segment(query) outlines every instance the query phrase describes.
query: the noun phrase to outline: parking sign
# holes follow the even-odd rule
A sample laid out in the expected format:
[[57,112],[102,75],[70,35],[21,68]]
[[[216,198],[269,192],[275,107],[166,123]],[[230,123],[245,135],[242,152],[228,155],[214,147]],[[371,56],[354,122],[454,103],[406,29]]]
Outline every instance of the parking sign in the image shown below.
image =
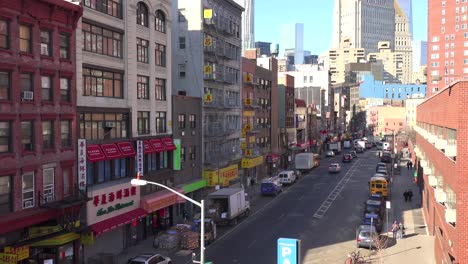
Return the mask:
[[287,238],[279,238],[277,243],[278,247],[278,258],[277,256],[278,262],[276,263],[281,264],[295,264],[299,263],[298,257],[299,255],[298,244],[299,246],[299,240],[295,239]]

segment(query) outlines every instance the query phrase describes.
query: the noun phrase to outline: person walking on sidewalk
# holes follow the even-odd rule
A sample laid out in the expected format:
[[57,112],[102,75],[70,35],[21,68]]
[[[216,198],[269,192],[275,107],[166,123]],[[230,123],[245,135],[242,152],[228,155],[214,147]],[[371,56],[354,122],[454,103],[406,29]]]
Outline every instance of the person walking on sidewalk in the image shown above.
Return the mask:
[[412,200],[413,193],[412,190],[409,190],[408,193],[409,202],[413,201]]
[[410,161],[407,161],[407,165],[406,163],[407,167],[407,170],[411,169],[410,168]]
[[397,221],[395,220],[392,225],[392,229],[391,230],[393,234],[393,239],[396,239],[397,238],[397,234],[399,227]]
[[409,193],[408,190],[405,190],[405,192],[403,194],[405,200],[405,204],[408,200]]
[[398,237],[401,239],[403,238],[405,234],[404,232],[405,228],[402,222],[399,223]]
[[409,162],[409,167],[412,171],[413,167],[413,164],[411,160]]

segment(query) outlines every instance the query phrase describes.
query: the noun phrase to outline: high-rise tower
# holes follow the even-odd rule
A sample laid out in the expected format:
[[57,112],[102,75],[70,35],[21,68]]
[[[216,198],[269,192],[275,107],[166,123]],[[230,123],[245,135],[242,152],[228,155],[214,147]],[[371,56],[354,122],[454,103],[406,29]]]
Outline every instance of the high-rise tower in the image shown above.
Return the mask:
[[243,52],[247,49],[251,49],[255,48],[254,29],[254,0],[235,0],[238,4],[244,7],[244,12],[242,14],[242,52]]

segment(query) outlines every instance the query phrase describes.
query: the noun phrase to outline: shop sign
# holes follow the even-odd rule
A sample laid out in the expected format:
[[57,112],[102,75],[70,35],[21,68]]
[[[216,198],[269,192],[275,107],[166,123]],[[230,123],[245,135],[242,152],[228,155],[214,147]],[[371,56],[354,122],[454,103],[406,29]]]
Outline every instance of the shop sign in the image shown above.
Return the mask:
[[255,143],[256,137],[254,136],[249,136],[249,143]]
[[263,164],[263,156],[259,156],[257,157],[249,159],[247,158],[242,158],[241,164],[242,168],[252,168],[260,165]]
[[30,246],[28,245],[24,245],[26,246],[15,247],[17,248],[11,247],[5,247],[4,252],[4,253],[8,254],[12,254],[16,255],[18,261],[24,260],[29,258],[29,254]]
[[246,110],[244,111],[243,112],[243,116],[246,117],[252,117],[256,114],[255,113],[254,111]]
[[247,106],[251,106],[252,104],[252,99],[250,98],[246,98],[244,101],[245,105]]
[[16,254],[0,253],[0,263],[5,264],[16,264],[18,262]]
[[247,148],[247,143],[244,138],[241,138],[241,149],[243,150]]
[[173,152],[173,170],[181,170],[181,158],[180,160],[181,152],[180,154],[181,146],[181,140],[179,139],[174,139],[173,141],[176,148]]
[[86,139],[78,139],[78,186],[80,190],[86,190],[86,173],[87,163],[86,165],[87,160],[86,151],[87,151],[86,144]]
[[102,216],[102,215],[110,213],[114,211],[122,209],[133,205],[134,203],[133,199],[132,201],[125,203],[118,203],[114,206],[110,206],[106,208],[101,208],[98,210],[96,215],[98,216]]
[[103,188],[99,188],[99,186],[93,186],[88,188],[88,197],[92,197],[92,200],[87,203],[87,220],[89,225],[105,220],[130,211],[139,208],[140,200],[140,189],[135,186],[131,186],[129,182],[125,182],[120,184]]
[[219,170],[219,179],[218,176],[217,170],[204,170],[203,173],[203,177],[207,182],[207,186],[212,187],[218,185],[218,184],[224,187],[229,186],[230,181],[238,177],[238,166],[239,165],[235,164],[228,167],[222,168],[224,169]]
[[41,226],[39,227],[30,227],[28,230],[29,238],[33,238],[43,236],[50,234],[59,232],[63,230],[62,227],[58,226]]
[[208,93],[206,94],[204,94],[204,102],[209,103],[213,102],[213,98],[212,94]]
[[177,195],[171,193],[170,196],[163,198],[160,199],[149,204],[148,205],[149,208],[144,208],[149,212],[153,212],[160,209],[165,208],[176,203],[177,197]]
[[213,10],[211,9],[204,9],[204,18],[207,19],[211,19],[213,16]]
[[249,157],[252,156],[252,150],[250,149],[246,149],[245,152],[245,156]]
[[143,176],[144,172],[144,164],[144,141],[142,140],[137,140],[137,171],[140,172],[140,176]]
[[93,245],[94,243],[94,236],[93,232],[90,232],[86,233],[81,233],[81,243],[84,245]]

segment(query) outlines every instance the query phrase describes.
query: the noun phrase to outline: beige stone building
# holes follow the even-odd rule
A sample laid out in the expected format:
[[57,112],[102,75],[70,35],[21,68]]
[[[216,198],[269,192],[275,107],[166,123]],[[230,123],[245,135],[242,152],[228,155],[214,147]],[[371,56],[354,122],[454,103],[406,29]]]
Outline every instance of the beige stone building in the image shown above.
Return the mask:
[[426,99],[422,98],[409,98],[405,100],[406,116],[406,122],[407,128],[413,129],[412,128],[417,125],[416,124],[417,111],[416,110],[418,105],[422,103]]
[[395,9],[395,35],[394,48],[395,52],[402,53],[403,57],[403,63],[402,65],[403,73],[400,80],[403,84],[411,83],[412,79],[412,35],[410,27],[410,20],[398,3],[398,1],[394,1]]
[[423,65],[421,66],[420,66],[418,71],[412,73],[412,83],[427,83],[427,65]]
[[371,62],[382,61],[384,68],[384,78],[383,78],[385,82],[394,82],[402,80],[404,75],[404,56],[402,52],[392,52],[390,42],[386,41],[381,41],[383,42],[379,42],[378,47],[379,52],[375,53],[369,53],[367,57],[368,61]]
[[341,83],[345,82],[345,68],[346,64],[356,62],[365,62],[365,50],[362,48],[355,48],[349,37],[342,40],[339,48],[333,48],[329,50],[328,55],[328,62],[329,68],[331,75],[331,84]]

